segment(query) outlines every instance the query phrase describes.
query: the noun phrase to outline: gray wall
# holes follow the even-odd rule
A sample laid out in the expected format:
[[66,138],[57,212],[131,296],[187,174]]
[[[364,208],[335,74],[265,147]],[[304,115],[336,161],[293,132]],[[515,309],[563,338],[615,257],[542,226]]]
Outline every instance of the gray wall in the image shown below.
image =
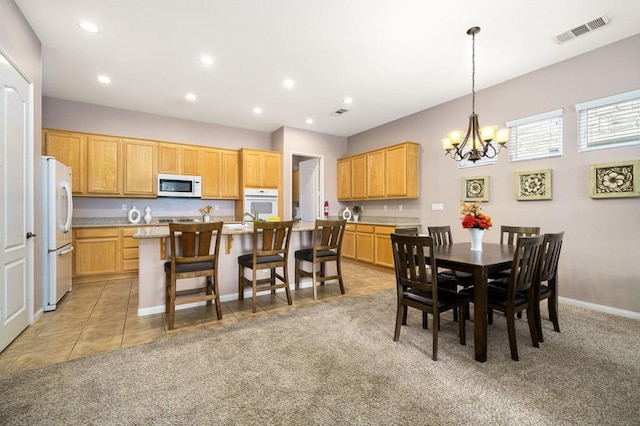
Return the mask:
[[[34,122],[32,171],[34,179],[34,227],[36,235],[41,235],[41,202],[40,167],[42,106],[41,105],[42,83],[41,70],[42,66],[41,53],[41,43],[20,12],[13,0],[0,0],[0,50],[26,78],[33,85],[34,109],[33,118]],[[41,279],[42,281],[40,246],[41,238],[36,238],[29,241],[34,241],[34,300],[33,312],[37,312],[42,306],[41,291]]]
[[[577,147],[577,117],[574,104],[640,88],[640,34],[630,38],[528,74],[476,93],[476,111],[481,125],[497,124],[502,128],[507,121],[564,107],[563,157],[510,163],[506,152],[500,153],[498,164],[467,169],[458,169],[455,162],[444,155],[440,140],[450,130],[465,128],[471,108],[470,96],[449,102],[348,138],[349,155],[408,140],[421,143],[420,199],[404,203],[403,215],[420,217],[423,225],[451,225],[455,241],[469,241],[468,233],[460,226],[459,205],[463,177],[488,175],[490,179],[490,200],[482,209],[493,218],[494,227],[485,234],[485,241],[498,242],[500,225],[540,225],[543,232],[566,231],[560,267],[560,296],[640,313],[640,266],[638,262],[637,247],[640,237],[640,198],[594,200],[589,197],[589,164],[640,158],[640,146],[579,153]],[[514,194],[514,172],[552,168],[553,201],[516,201]],[[398,215],[397,201],[366,203],[365,214]],[[431,211],[432,203],[444,203],[444,211]],[[383,202],[390,205],[388,212],[382,209]],[[483,67],[500,66],[498,62]]]

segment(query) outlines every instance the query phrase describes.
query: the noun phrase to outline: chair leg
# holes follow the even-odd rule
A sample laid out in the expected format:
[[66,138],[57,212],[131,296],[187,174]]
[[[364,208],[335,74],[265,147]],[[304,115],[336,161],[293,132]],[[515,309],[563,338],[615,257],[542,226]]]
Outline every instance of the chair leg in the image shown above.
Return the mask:
[[488,320],[488,324],[493,324],[493,309],[489,309],[487,310]]
[[341,266],[340,258],[339,257],[336,261],[336,266],[338,275],[338,279],[340,288],[341,294],[345,294],[345,290],[343,281],[342,277],[342,273]]
[[459,312],[458,316],[460,344],[462,345],[466,345],[466,339],[465,320],[466,322],[464,308],[461,304],[457,309],[458,313]]
[[257,303],[257,271],[254,269],[252,269],[252,313],[256,313]]
[[276,272],[275,268],[274,268],[270,270],[270,274],[271,282],[270,280],[271,290],[271,294],[274,295],[276,294],[276,290],[274,287],[276,284]]
[[312,278],[313,296],[313,300],[317,300],[317,286],[316,288],[317,271],[316,264],[312,262],[311,264],[312,274]]
[[[321,262],[320,265],[320,277],[324,278],[326,276],[325,269],[325,262]],[[321,281],[320,285],[324,286],[325,282],[324,280],[322,281]]]
[[[288,278],[288,269],[286,260],[285,260],[283,268],[283,274],[285,286],[285,291],[287,299],[288,305],[292,305],[292,299]],[[274,268],[274,272],[275,274],[275,270]],[[275,290],[274,288],[274,292],[275,294]]]
[[534,304],[534,313],[536,325],[537,335],[539,343],[544,341],[543,336],[542,326],[541,323],[541,319],[540,302]]
[[239,301],[244,299],[244,267],[240,265],[238,265],[238,297]]
[[535,316],[535,311],[532,305],[527,310],[527,317],[533,346],[537,348],[539,347],[538,337],[537,330],[537,324]]
[[299,289],[300,277],[300,261],[297,257],[295,260],[295,283],[294,281],[295,286],[295,290],[297,290]]
[[511,353],[511,356],[514,361],[519,361],[517,347],[515,328],[515,312],[507,312],[507,318],[506,316],[508,331],[509,341]]
[[217,270],[216,270],[211,278],[212,282],[211,288],[214,296],[217,319],[220,320],[222,319],[222,312],[219,292],[217,276]]
[[555,332],[560,332],[558,317],[558,298],[557,293],[548,298],[548,306],[549,316],[553,324]]
[[170,280],[170,284],[168,310],[168,330],[174,330],[175,313],[175,300],[176,284],[176,280],[172,277]]
[[422,323],[423,329],[428,329],[428,316],[427,312],[422,311]]
[[402,312],[406,313],[407,306],[403,305],[398,302],[395,328],[393,340],[398,342],[400,334],[401,326],[402,325],[406,324],[406,318],[404,313]]
[[408,308],[406,305],[402,305],[403,311],[402,321],[402,325],[406,325],[407,323],[407,314]]
[[438,334],[440,326],[439,319],[439,312],[434,312],[433,317],[433,339],[432,346],[433,344],[432,356],[433,361],[437,361],[438,348]]

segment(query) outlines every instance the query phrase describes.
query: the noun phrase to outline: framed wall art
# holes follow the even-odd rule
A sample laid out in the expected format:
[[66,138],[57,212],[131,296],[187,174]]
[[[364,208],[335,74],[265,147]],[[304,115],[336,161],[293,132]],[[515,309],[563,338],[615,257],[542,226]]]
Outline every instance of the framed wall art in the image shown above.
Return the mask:
[[640,197],[640,160],[631,160],[597,164],[590,165],[590,194],[591,198],[610,198],[633,197]]
[[551,169],[544,169],[542,170],[527,171],[521,172],[516,172],[515,177],[515,184],[516,200],[548,200],[552,199],[551,174]]
[[463,179],[463,192],[462,199],[465,201],[489,201],[489,176],[481,176],[477,177],[467,177]]

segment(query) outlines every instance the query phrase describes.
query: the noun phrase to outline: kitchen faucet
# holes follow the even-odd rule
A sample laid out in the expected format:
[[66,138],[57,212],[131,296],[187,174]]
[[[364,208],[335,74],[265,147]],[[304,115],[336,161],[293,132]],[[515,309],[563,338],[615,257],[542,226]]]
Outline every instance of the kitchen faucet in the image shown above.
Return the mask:
[[258,217],[258,213],[256,212],[248,213],[250,212],[245,212],[244,216],[243,215],[243,219],[242,223],[244,227],[245,223],[244,217],[248,216],[254,221],[257,221]]

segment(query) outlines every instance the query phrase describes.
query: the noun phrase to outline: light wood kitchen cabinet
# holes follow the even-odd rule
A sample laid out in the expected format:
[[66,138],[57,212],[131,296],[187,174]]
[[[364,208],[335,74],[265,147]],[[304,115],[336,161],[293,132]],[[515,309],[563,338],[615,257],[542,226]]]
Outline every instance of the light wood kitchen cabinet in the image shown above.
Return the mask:
[[197,176],[201,175],[201,148],[197,146],[186,145],[170,143],[158,143],[158,173],[171,174],[192,175]]
[[239,199],[238,155],[237,151],[218,149],[203,148],[202,151],[202,165],[200,169],[202,170],[202,199]]
[[292,173],[292,202],[294,203],[298,203],[299,201],[299,195],[300,189],[299,178],[300,174],[299,170],[294,170]]
[[370,263],[374,263],[374,226],[370,225],[356,225],[356,259],[362,261]]
[[157,142],[129,139],[125,139],[123,148],[124,158],[124,195],[135,197],[155,197],[157,194]]
[[120,272],[120,242],[119,229],[114,227],[112,228],[90,228],[76,229],[73,231],[74,237],[74,278],[79,277],[97,275],[114,274]]
[[129,228],[120,228],[119,233],[122,248],[121,253],[122,254],[121,261],[121,272],[137,272],[139,268],[139,241],[131,237],[136,232],[137,228],[133,227]]
[[355,225],[351,224],[346,224],[342,244],[342,256],[346,258],[355,259],[356,257],[356,248],[355,229]]
[[359,155],[351,158],[351,199],[365,199],[367,194],[367,160],[366,155]]
[[385,196],[388,198],[419,198],[419,179],[418,175],[419,163],[419,144],[408,142],[385,148],[386,163],[385,170]]
[[242,175],[242,188],[271,188],[280,189],[282,178],[282,154],[277,152],[245,149],[241,149]]
[[338,200],[347,200],[351,199],[351,158],[345,158],[343,159],[339,159],[337,163],[337,196]]
[[44,130],[44,155],[54,157],[59,161],[72,168],[72,190],[74,195],[81,195],[86,193],[86,171],[85,167],[86,161],[85,157],[86,135],[79,133],[54,130]]
[[98,135],[88,135],[86,139],[87,147],[87,193],[93,195],[107,196],[122,195],[123,191],[122,166],[122,139],[118,138]]
[[349,200],[418,198],[419,194],[419,144],[412,142],[406,142],[399,144],[345,158],[338,159],[338,199],[342,201]]
[[[383,198],[385,195],[385,173],[386,169],[385,164],[385,151],[382,150],[371,152],[366,154],[367,167],[366,180],[366,188],[367,198]],[[396,165],[392,166],[395,170]]]
[[390,235],[395,231],[395,227],[391,226],[380,226],[376,225],[374,229],[375,239],[375,256],[374,263],[377,265],[393,268],[394,266],[393,253]]

